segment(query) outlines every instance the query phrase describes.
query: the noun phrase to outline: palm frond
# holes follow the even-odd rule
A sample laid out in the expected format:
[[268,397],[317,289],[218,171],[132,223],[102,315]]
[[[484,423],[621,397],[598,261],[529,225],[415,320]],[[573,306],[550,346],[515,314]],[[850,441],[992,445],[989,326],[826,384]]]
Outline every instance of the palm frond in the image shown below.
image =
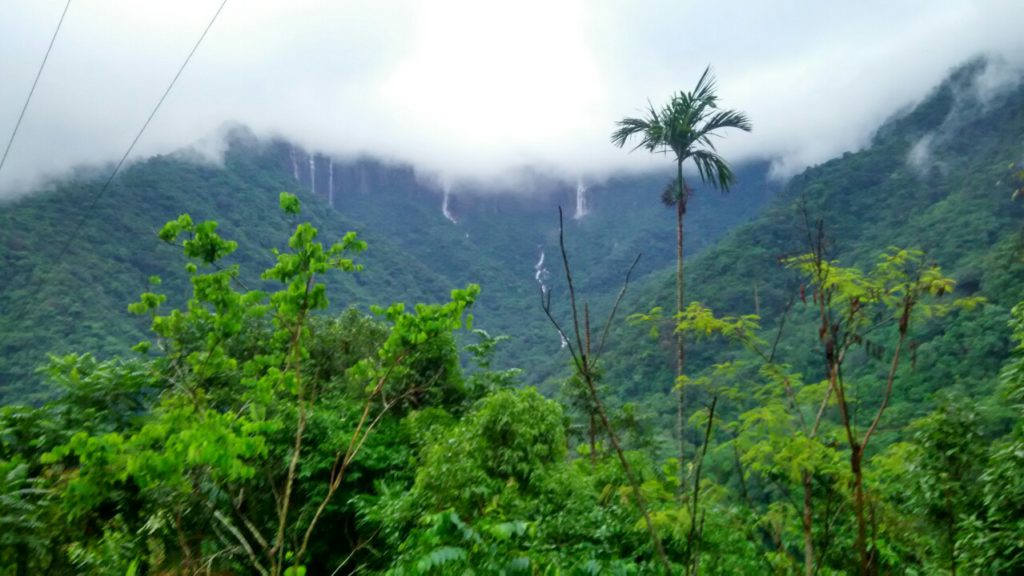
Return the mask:
[[702,181],[715,187],[724,192],[728,192],[729,188],[735,179],[734,174],[726,161],[720,155],[710,150],[696,150],[691,156],[697,168]]
[[752,129],[751,123],[745,114],[732,110],[718,111],[713,114],[696,130],[695,141],[698,142],[709,149],[715,151],[716,147],[712,137],[722,137],[721,130],[729,128],[739,129],[748,132]]
[[713,136],[722,136],[721,131],[730,128],[751,131],[750,119],[742,112],[718,109],[715,77],[709,65],[703,73],[692,91],[681,91],[673,95],[667,104],[657,110],[649,101],[646,118],[626,118],[616,123],[618,128],[611,136],[612,143],[621,148],[631,139],[638,138],[638,143],[632,150],[644,148],[652,152],[673,152],[679,164],[691,158],[696,165],[702,181],[724,191],[728,190],[734,179],[734,174],[723,158],[717,154]]
[[716,89],[716,79],[709,64],[699,79],[694,89],[690,94],[692,99],[696,101],[702,102],[712,107],[716,107],[717,100]]
[[618,147],[622,148],[630,138],[638,134],[645,132],[649,128],[649,124],[644,120],[637,118],[625,118],[616,122],[618,129],[613,132],[611,136],[611,142]]
[[615,123],[619,128],[611,134],[611,142],[618,147],[622,148],[633,136],[639,136],[639,142],[632,150],[643,148],[654,151],[663,144],[663,138],[664,128],[662,124],[662,117],[649,101],[646,118],[625,118]]

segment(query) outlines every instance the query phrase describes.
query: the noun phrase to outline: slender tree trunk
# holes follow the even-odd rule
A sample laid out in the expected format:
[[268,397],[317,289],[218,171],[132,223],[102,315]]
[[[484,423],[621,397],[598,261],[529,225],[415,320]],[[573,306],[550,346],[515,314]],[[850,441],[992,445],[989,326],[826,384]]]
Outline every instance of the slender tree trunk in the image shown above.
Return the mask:
[[813,510],[812,477],[810,471],[802,471],[803,499],[803,512],[802,519],[804,538],[804,554],[805,576],[813,576],[814,570],[813,517]]
[[[599,418],[630,485],[638,508],[642,515],[654,549],[666,576],[672,576],[672,568],[651,517],[637,476],[625,455],[616,433],[609,420],[598,392],[594,374],[594,363],[597,358],[591,355],[591,337],[589,317],[589,308],[584,304],[584,331],[581,336],[575,290],[564,240],[564,230],[561,207],[559,207],[559,245],[568,287],[576,347],[569,342],[568,347],[571,354],[578,374],[587,388],[594,410]],[[542,299],[542,307],[548,318],[566,341],[565,333],[551,314],[550,301]],[[609,317],[608,324],[612,322],[615,312],[628,284],[629,271],[622,289]]]
[[702,538],[703,514],[701,514],[701,521],[699,525],[697,521],[699,506],[701,478],[702,467],[710,441],[717,399],[717,394],[712,400],[709,411],[702,448],[696,462],[694,477],[693,496],[691,508],[691,526],[688,538],[688,552],[692,557],[692,564],[688,566],[687,574],[699,574],[700,546]]
[[[854,475],[855,489],[854,499],[855,511],[858,525],[857,538],[857,545],[861,565],[860,572],[862,576],[877,571],[874,561],[874,551],[876,547],[876,539],[872,536],[872,548],[870,556],[867,545],[865,510],[865,496],[862,465],[867,446],[878,426],[891,398],[896,372],[899,365],[901,352],[906,336],[911,313],[914,306],[914,300],[909,294],[904,297],[902,314],[899,321],[899,336],[888,373],[886,389],[881,403],[871,424],[860,442],[854,441],[851,435],[851,468]],[[850,429],[848,414],[844,414],[848,433]],[[845,407],[845,392],[840,398]]]
[[855,444],[851,449],[851,467],[854,477],[854,508],[857,525],[856,544],[859,560],[859,576],[867,576],[869,572],[869,563],[867,547],[866,521],[864,516],[865,498],[864,492],[862,464],[863,450],[859,445]]
[[[682,382],[685,365],[685,341],[683,332],[679,330],[676,334],[676,378],[673,386],[676,390],[677,398],[676,430],[678,441],[678,494],[681,500],[684,498],[686,485],[685,478],[685,439],[684,435],[685,413],[685,388]],[[677,162],[677,183],[679,190],[676,204],[677,220],[676,314],[680,314],[684,308],[684,221],[686,210],[687,192],[682,170],[682,160]]]
[[953,507],[950,505],[951,512],[947,527],[947,531],[949,543],[949,557],[951,576],[957,576],[956,540],[956,516],[952,513]]
[[590,457],[590,461],[592,469],[596,469],[596,443],[595,416],[592,408],[590,415],[589,422],[589,437]]
[[586,372],[582,375],[587,386],[603,426],[622,466],[646,525],[657,555],[667,576],[671,576],[671,569],[668,559],[649,513],[639,482],[639,478],[634,472],[626,457],[616,434],[609,421],[597,391],[587,358],[584,356],[583,367]]
[[856,542],[856,549],[859,561],[858,575],[864,576],[868,574],[868,561],[866,523],[864,515],[864,493],[862,464],[864,452],[862,443],[854,437],[853,424],[846,399],[844,386],[839,376],[842,360],[838,359],[843,352],[837,351],[835,360],[831,360],[830,378],[836,394],[838,406],[840,410],[841,421],[844,427],[850,449],[850,467],[854,480],[854,512],[857,525]]
[[753,507],[749,494],[743,468],[738,449],[735,441],[736,439],[734,435],[732,445],[737,475],[740,486],[740,492],[744,502],[750,507]]

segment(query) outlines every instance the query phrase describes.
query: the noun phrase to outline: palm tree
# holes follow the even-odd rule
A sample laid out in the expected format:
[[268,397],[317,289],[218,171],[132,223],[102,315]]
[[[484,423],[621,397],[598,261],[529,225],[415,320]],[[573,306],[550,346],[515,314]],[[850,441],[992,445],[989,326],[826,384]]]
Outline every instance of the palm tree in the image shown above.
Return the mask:
[[[750,132],[752,126],[745,114],[732,110],[720,110],[717,105],[715,80],[709,66],[702,75],[693,91],[676,93],[667,105],[658,111],[650,102],[644,118],[625,118],[617,122],[618,129],[611,136],[612,143],[621,148],[635,136],[640,140],[633,150],[643,148],[653,153],[674,154],[677,172],[675,180],[669,184],[662,197],[663,201],[676,209],[677,224],[676,313],[682,313],[684,300],[684,259],[683,255],[684,221],[688,201],[692,190],[684,182],[683,163],[690,159],[696,166],[701,181],[725,192],[734,181],[734,174],[724,159],[717,153],[713,137],[720,137],[719,132],[730,127]],[[685,364],[685,340],[681,332],[676,335],[676,371],[677,414],[676,430],[679,454],[679,490],[682,495],[684,488],[684,441],[683,434],[685,393],[682,381]]]

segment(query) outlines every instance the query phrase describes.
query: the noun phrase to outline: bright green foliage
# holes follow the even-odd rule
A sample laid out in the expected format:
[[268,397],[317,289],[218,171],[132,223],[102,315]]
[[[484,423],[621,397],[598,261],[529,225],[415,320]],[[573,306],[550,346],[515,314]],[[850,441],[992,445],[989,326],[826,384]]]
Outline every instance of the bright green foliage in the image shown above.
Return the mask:
[[281,192],[279,199],[279,206],[284,213],[291,215],[297,215],[300,211],[300,202],[296,196],[287,192]]
[[[215,228],[181,219],[165,240],[190,246],[193,295],[183,310],[161,311],[162,297],[147,292],[133,309],[150,317],[157,337],[140,359],[98,361],[90,355],[53,357],[48,374],[65,394],[41,409],[7,408],[0,414],[0,469],[6,480],[0,498],[13,513],[0,516],[8,536],[0,539],[0,567],[27,563],[37,571],[115,574],[201,566],[238,573],[295,574],[353,570],[398,574],[654,574],[660,571],[628,483],[599,430],[592,453],[586,435],[569,429],[564,407],[532,390],[510,388],[514,371],[494,371],[491,355],[501,340],[477,331],[475,372],[464,381],[452,332],[460,328],[480,289],[454,290],[448,303],[375,308],[377,320],[352,311],[333,318],[317,313],[328,305],[317,281],[332,269],[359,270],[351,256],[364,246],[351,235],[328,249],[316,242],[317,230],[301,223],[264,277],[282,287],[273,293],[238,289],[239,270],[203,260],[229,249]],[[700,466],[699,507],[676,496],[678,461],[659,458],[659,438],[642,406],[615,402],[611,417],[635,451],[626,451],[672,566],[684,571],[698,550],[702,574],[794,573],[803,569],[801,499],[808,478],[818,574],[845,574],[854,539],[848,458],[832,397],[816,425],[829,382],[804,379],[754,315],[720,316],[694,302],[676,318],[676,328],[699,341],[726,340],[738,350],[685,382],[699,406],[690,417],[698,456],[684,468],[691,481]],[[1017,571],[1019,430],[987,446],[1004,413],[995,410],[992,423],[950,403],[946,409],[915,424],[902,443],[881,442],[865,476],[877,529],[871,545],[881,565],[934,573],[955,564],[963,571]],[[893,250],[868,274],[830,262],[826,269],[838,308],[898,326],[907,298],[936,318],[955,306],[932,301],[954,285],[916,252]],[[1004,392],[1018,403],[1021,371],[1014,360],[1005,371]],[[855,370],[847,377],[850,396],[865,405],[880,388],[854,391]],[[658,325],[658,309],[633,321]],[[290,486],[290,510],[281,509],[282,493]],[[1022,333],[1024,312],[1016,311],[1014,328]],[[338,533],[354,534],[351,542],[338,542]]]
[[1024,411],[1024,302],[1014,307],[1011,313],[1010,325],[1012,330],[1012,337],[1016,344],[1012,352],[1012,358],[1005,366],[1001,375],[1003,394],[1014,403],[1015,407]]
[[424,530],[416,532],[414,541],[409,542],[408,548],[425,553],[406,562],[400,560],[388,573],[396,576],[410,574],[482,573],[512,575],[520,574],[527,575],[535,573],[536,567],[517,545],[526,540],[531,531],[529,526],[522,522],[507,522],[495,524],[482,524],[478,529],[466,524],[452,511],[438,513],[423,517]]
[[492,370],[493,358],[497,345],[507,340],[508,336],[491,337],[486,331],[474,328],[473,333],[480,340],[475,344],[466,345],[466,351],[472,356],[473,362],[477,368],[470,376],[469,386],[474,392],[479,393],[513,386],[522,373],[521,369],[511,369],[498,371]]
[[[398,568],[398,573],[447,573],[455,566],[472,567],[487,573],[497,573],[502,569],[512,573],[530,573],[531,560],[521,547],[528,543],[527,532],[536,537],[536,527],[529,528],[538,518],[521,517],[524,512],[538,506],[530,501],[551,498],[551,469],[564,465],[565,448],[560,407],[531,390],[521,392],[501,390],[485,398],[464,420],[424,449],[424,464],[418,471],[413,490],[404,498],[405,518],[418,526],[401,546],[404,558],[409,558],[409,568]],[[483,517],[472,526],[465,524],[462,518],[474,518],[479,515]],[[501,518],[518,518],[505,522]]]
[[757,315],[752,315],[716,317],[711,310],[697,302],[692,302],[681,312],[676,317],[676,331],[683,332],[702,338],[717,336],[740,343],[747,347],[757,349],[765,344],[757,335],[761,328],[760,319]]
[[982,436],[982,422],[973,407],[962,398],[954,398],[934,413],[915,421],[912,441],[894,445],[874,459],[879,469],[873,471],[873,483],[879,484],[890,507],[891,522],[905,540],[893,539],[892,545],[901,547],[901,555],[917,558],[931,573],[963,566],[964,553],[958,542],[963,537],[964,523],[980,506],[978,485],[987,459],[987,443]]
[[[367,516],[386,533],[386,539],[400,551],[392,570],[396,574],[472,572],[517,574],[596,573],[627,574],[646,573],[655,566],[644,527],[636,514],[622,470],[614,460],[603,457],[592,464],[586,459],[567,461],[562,408],[527,388],[521,391],[499,390],[481,399],[461,421],[441,420],[423,413],[416,424],[429,439],[421,449],[423,461],[410,492],[398,493],[389,488],[367,510]],[[634,452],[635,465],[649,471],[650,463]],[[632,558],[638,555],[643,559],[639,565]]]
[[976,573],[999,574],[1018,574],[1024,567],[1024,512],[1024,493],[1020,480],[1024,470],[1024,440],[1019,428],[1013,435],[992,447],[988,463],[981,477],[981,505],[963,520],[962,533],[956,543],[958,556],[964,557],[964,564],[969,571]]
[[427,449],[416,481],[417,501],[435,511],[452,508],[462,516],[498,504],[492,499],[508,490],[514,499],[546,488],[542,485],[550,467],[561,463],[565,459],[566,444],[562,426],[562,412],[558,405],[542,397],[535,391],[528,389],[524,391],[502,390],[488,396],[459,426],[445,434],[443,440]]
[[756,474],[785,481],[792,486],[798,486],[804,473],[814,473],[827,477],[837,477],[842,475],[844,462],[840,454],[818,439],[810,437],[793,422],[794,415],[780,399],[770,404],[743,412],[738,423],[736,441],[742,455],[741,460],[749,474]]
[[[1024,303],[1013,308],[1011,324],[1016,347],[1003,372],[1003,394],[1015,404],[1018,416],[1012,432],[989,447],[987,464],[976,484],[968,481],[973,479],[973,475],[966,475],[964,484],[947,487],[945,494],[949,495],[951,512],[959,525],[956,533],[957,557],[962,557],[968,570],[993,574],[1014,574],[1024,570],[1024,485],[1020,482],[1024,471],[1024,426],[1020,417],[1024,412],[1021,405],[1024,368]],[[969,461],[947,471],[956,473],[968,466],[968,473],[976,471],[978,465],[976,461]],[[975,491],[971,488],[980,485],[980,490]],[[981,448],[971,446],[976,453]],[[950,479],[951,484],[955,482],[955,477]]]
[[[67,562],[81,571],[125,573],[139,557],[152,567],[216,565],[271,574],[303,574],[303,553],[325,551],[318,545],[306,546],[319,518],[332,523],[350,513],[329,504],[345,472],[357,483],[364,467],[389,469],[397,463],[391,458],[374,465],[379,449],[371,433],[396,429],[387,410],[439,401],[456,402],[462,393],[452,336],[480,289],[453,290],[451,303],[417,306],[411,315],[398,304],[383,312],[387,329],[349,313],[344,323],[327,324],[313,314],[327,307],[326,288],[317,280],[330,270],[359,271],[350,255],[366,248],[351,232],[328,249],[316,241],[317,229],[299,223],[285,251],[275,251],[276,263],[262,276],[283,286],[273,293],[239,289],[239,267],[216,264],[237,246],[217,235],[215,222],[194,223],[184,215],[162,228],[161,239],[182,246],[194,292],[185,309],[159,314],[163,296],[146,292],[131,311],[151,316],[156,345],[135,348],[161,352],[149,360],[96,362],[90,355],[54,358],[50,377],[67,391],[60,400],[36,412],[4,414],[5,442],[0,458],[15,490],[6,497],[25,494],[26,468],[14,450],[26,450],[36,470],[51,470],[47,490],[60,495],[44,508],[68,525],[61,533],[26,540],[4,544],[21,562],[29,549],[55,538],[66,542],[67,554],[49,558],[50,569]],[[67,426],[35,445],[22,443],[19,427],[46,425],[55,417]],[[282,195],[282,208],[294,212],[298,207],[295,197]],[[20,521],[31,522],[32,502],[27,502]],[[41,423],[17,424],[27,416],[38,416]],[[351,462],[362,452],[368,459],[365,465]]]
[[983,303],[985,298],[977,297],[960,298],[948,304],[926,302],[922,299],[928,296],[939,297],[953,292],[955,281],[943,275],[938,265],[925,263],[924,252],[917,250],[890,248],[879,257],[873,270],[867,276],[855,268],[840,267],[836,261],[819,261],[811,254],[785,259],[784,264],[799,271],[813,282],[820,292],[832,294],[831,304],[839,308],[848,308],[850,316],[869,321],[873,318],[858,312],[869,306],[877,304],[892,311],[892,319],[897,320],[905,302],[910,301],[924,318],[946,315],[955,308],[972,309]]
[[[39,308],[9,306],[27,287],[4,288],[1,316],[38,322],[76,274],[122,303],[142,291],[129,310],[151,324],[153,336],[125,352],[137,334],[120,323],[88,327],[109,339],[69,340],[44,373],[57,393],[44,404],[0,407],[0,574],[353,574],[662,574],[629,483],[578,379],[560,379],[543,351],[527,356],[522,381],[565,385],[564,405],[517,385],[520,372],[500,369],[504,337],[476,331],[462,356],[456,331],[483,317],[475,285],[446,296],[427,267],[373,242],[374,257],[390,263],[379,282],[361,274],[335,280],[332,271],[357,272],[363,243],[352,234],[322,245],[318,229],[339,228],[336,214],[312,211],[325,226],[290,222],[290,236],[265,234],[300,212],[297,196],[280,195],[281,217],[248,189],[229,195],[235,172],[224,172],[218,192],[164,227],[160,237],[185,253],[189,298],[159,252],[146,259],[131,282],[100,263],[132,257],[124,249],[90,260],[83,243],[54,275],[55,283],[38,289]],[[1004,155],[1019,144],[1020,111],[1000,96],[991,102],[996,115],[957,129],[963,138],[936,142],[937,168],[918,173],[906,163],[908,148],[952,111],[953,85],[880,132],[872,146],[794,177],[784,200],[799,197],[839,235],[834,256],[785,259],[805,288],[776,266],[779,256],[807,248],[791,209],[780,206],[737,233],[691,270],[698,301],[671,318],[655,306],[671,299],[671,283],[650,281],[622,305],[651,312],[631,316],[633,326],[614,328],[595,380],[675,573],[840,575],[856,571],[857,519],[852,456],[869,430],[874,431],[861,463],[872,572],[905,574],[1018,574],[1022,567],[1024,447],[1024,305],[1008,310],[1021,296],[1020,204],[1007,202]],[[498,230],[462,243],[463,233],[419,236],[395,216],[391,229],[418,258],[431,251],[450,251],[450,268],[492,267],[469,244],[518,240]],[[688,409],[685,459],[669,458],[672,403],[662,384],[669,381],[671,338],[681,332],[689,338]],[[442,303],[374,307],[375,315],[332,311],[328,304],[395,290],[431,293]],[[602,234],[619,241],[665,242],[665,237],[605,233],[597,210],[569,240],[587,242]],[[0,225],[0,263],[23,271],[28,249]],[[0,376],[23,373],[26,339],[18,333],[7,340]],[[513,287],[491,305],[536,334]],[[178,164],[162,159],[131,176],[176,183]],[[825,333],[846,349],[841,372],[829,378]],[[209,220],[209,202],[253,210],[246,218]],[[250,246],[282,245],[261,277]],[[532,288],[533,245],[513,268]],[[581,273],[580,284],[600,285],[612,272]],[[596,249],[583,253],[595,264],[620,253]],[[892,244],[926,246],[929,253],[900,249],[876,250]],[[76,307],[66,322],[96,322]],[[826,326],[818,318],[823,295],[832,315]],[[961,280],[955,285],[933,262],[934,258]],[[60,210],[34,211],[40,223]]]

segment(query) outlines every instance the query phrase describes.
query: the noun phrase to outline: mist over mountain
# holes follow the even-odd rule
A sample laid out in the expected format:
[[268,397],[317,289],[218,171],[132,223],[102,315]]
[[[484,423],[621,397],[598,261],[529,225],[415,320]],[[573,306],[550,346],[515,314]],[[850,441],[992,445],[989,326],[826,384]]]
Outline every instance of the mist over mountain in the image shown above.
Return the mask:
[[[228,121],[244,124],[263,139],[283,138],[304,148],[339,157],[369,156],[412,165],[439,178],[489,180],[522,166],[542,167],[566,180],[656,169],[660,161],[641,154],[625,154],[607,145],[609,128],[616,119],[641,111],[648,99],[658,104],[712,63],[719,76],[723,98],[749,114],[757,127],[750,137],[723,139],[722,150],[735,161],[774,161],[776,174],[787,177],[841,153],[862,148],[885,118],[918,102],[956,65],[979,54],[989,56],[1010,74],[1022,66],[1021,5],[1012,1],[921,3],[874,2],[823,6],[784,2],[784,9],[736,2],[704,6],[658,0],[638,6],[603,3],[525,1],[507,6],[480,6],[460,0],[430,5],[409,1],[339,3],[311,0],[280,5],[270,1],[227,6],[138,146],[134,160],[166,153],[207,138],[207,151],[217,158],[223,147],[217,127]],[[75,167],[119,159],[219,2],[191,0],[184,6],[104,0],[86,7],[72,6],[0,179],[0,197],[22,194]],[[12,88],[1,95],[0,133],[9,134],[39,62],[26,54],[42,54],[63,4],[57,0],[15,4],[0,22],[0,66]]]

